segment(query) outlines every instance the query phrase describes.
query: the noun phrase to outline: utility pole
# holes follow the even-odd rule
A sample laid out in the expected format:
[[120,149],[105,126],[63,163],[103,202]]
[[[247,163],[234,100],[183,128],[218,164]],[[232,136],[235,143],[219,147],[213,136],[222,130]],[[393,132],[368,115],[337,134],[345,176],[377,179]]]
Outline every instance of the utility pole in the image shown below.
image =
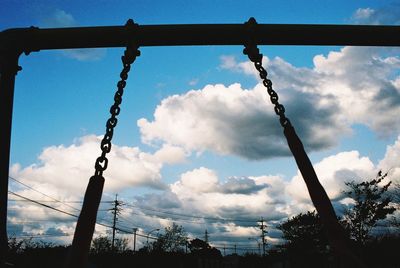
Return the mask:
[[262,216],[259,222],[260,223],[261,235],[261,236],[263,248],[263,256],[265,256],[265,251],[266,243],[265,234],[267,233],[266,229],[267,227],[266,223],[264,224],[265,221]]
[[209,236],[208,235],[207,228],[205,231],[204,241],[207,243],[208,243]]
[[117,217],[121,210],[120,206],[122,205],[122,202],[118,201],[118,196],[116,193],[116,197],[114,201],[114,206],[111,210],[113,215],[113,219],[112,234],[112,251],[114,251],[115,247],[115,239],[116,227],[116,223],[118,219]]
[[133,252],[136,252],[136,233],[138,229],[139,228],[133,228],[134,240],[133,248]]
[[237,254],[237,246],[238,245],[234,244],[234,253]]

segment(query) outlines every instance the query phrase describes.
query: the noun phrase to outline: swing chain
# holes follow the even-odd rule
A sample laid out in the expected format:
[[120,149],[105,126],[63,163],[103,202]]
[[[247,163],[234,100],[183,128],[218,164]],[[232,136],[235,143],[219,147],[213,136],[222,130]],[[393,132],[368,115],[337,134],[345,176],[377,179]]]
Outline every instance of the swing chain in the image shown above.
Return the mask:
[[245,46],[243,53],[248,56],[249,60],[253,62],[255,67],[259,73],[260,78],[263,80],[263,84],[267,89],[267,91],[270,97],[271,102],[274,106],[275,113],[279,116],[279,120],[282,127],[286,127],[291,125],[290,121],[285,115],[285,109],[283,105],[279,103],[278,99],[278,95],[276,91],[272,87],[272,81],[266,77],[268,74],[266,70],[262,65],[263,54],[260,53],[258,47],[254,41],[254,37],[255,27],[258,24],[254,18],[250,18],[246,23],[245,21],[245,27],[247,28],[247,32],[249,36],[248,41]]
[[[122,97],[128,76],[131,66],[131,64],[135,61],[136,57],[140,56],[140,52],[138,49],[139,46],[134,42],[129,42],[124,54],[121,58],[123,64],[123,68],[120,74],[121,79],[117,84],[117,90],[114,96],[114,104],[110,107],[110,111],[111,117],[107,120],[106,125],[106,132],[101,142],[100,149],[101,147],[102,152],[100,157],[98,157],[95,163],[95,176],[102,176],[103,172],[107,169],[108,164],[108,160],[106,154],[110,152],[111,148],[111,142],[113,135],[114,128],[116,127],[118,121],[117,118],[120,112],[120,105],[122,101]],[[129,32],[134,32],[137,28],[138,24],[135,24],[132,19],[129,19],[125,25]],[[129,36],[132,38],[132,35]]]

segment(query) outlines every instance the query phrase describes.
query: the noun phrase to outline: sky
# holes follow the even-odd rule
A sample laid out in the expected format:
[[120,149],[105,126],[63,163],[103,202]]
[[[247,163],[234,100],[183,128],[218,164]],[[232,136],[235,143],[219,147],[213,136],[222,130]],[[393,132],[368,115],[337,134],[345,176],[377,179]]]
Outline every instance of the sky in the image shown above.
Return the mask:
[[[206,229],[212,245],[217,246],[238,244],[238,248],[257,248],[256,242],[248,238],[261,238],[257,222],[261,217],[266,220],[268,228],[267,240],[270,245],[283,242],[276,226],[281,222],[299,213],[314,209],[301,176],[289,151],[273,107],[253,67],[242,53],[241,46],[193,46],[189,47],[145,47],[132,67],[125,91],[108,167],[104,174],[106,181],[98,218],[99,223],[111,225],[112,216],[109,210],[116,195],[124,202],[118,224],[122,230],[138,229],[140,234],[145,235],[152,230],[164,228],[174,222],[183,226],[190,236],[203,238]],[[76,218],[22,199],[36,200],[68,213],[78,214],[88,180],[94,172],[94,162],[100,154],[100,144],[121,69],[122,48],[40,51],[20,58],[21,71],[17,75],[14,102],[9,189],[20,196],[9,194],[8,235],[39,238],[58,243],[69,243],[72,239]],[[400,127],[400,60],[398,48],[313,46],[260,46],[264,64],[292,123],[302,140],[319,177],[333,203],[337,214],[341,215],[351,201],[343,195],[346,181],[359,181],[374,178],[379,170],[389,171],[389,179],[399,183]],[[183,1],[17,1],[3,0],[0,12],[0,31],[10,28],[37,26],[41,28],[122,25],[131,17],[138,24],[243,23],[253,16],[259,23],[300,24],[355,24],[400,25],[400,1],[284,1]],[[110,232],[109,228],[97,224],[95,236]],[[144,245],[146,239],[139,236],[138,247]],[[132,235],[119,233],[132,241]]]

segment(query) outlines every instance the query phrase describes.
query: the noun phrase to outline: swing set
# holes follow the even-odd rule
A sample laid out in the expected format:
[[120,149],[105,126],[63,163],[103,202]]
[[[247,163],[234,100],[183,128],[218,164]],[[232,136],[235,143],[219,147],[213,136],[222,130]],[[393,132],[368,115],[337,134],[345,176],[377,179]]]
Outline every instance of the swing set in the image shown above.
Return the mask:
[[307,45],[400,46],[400,26],[333,25],[258,24],[254,18],[250,18],[245,24],[203,24],[181,25],[138,25],[129,19],[125,26],[86,27],[47,29],[40,29],[36,27],[11,29],[0,32],[0,115],[3,128],[0,143],[2,154],[0,161],[0,267],[4,264],[7,252],[7,201],[11,128],[15,75],[22,69],[18,65],[19,55],[49,49],[97,48],[102,47],[127,47],[122,58],[123,67],[114,97],[114,102],[110,109],[110,117],[106,123],[106,132],[100,144],[101,154],[95,162],[95,171],[87,186],[80,215],[77,222],[69,257],[67,261],[67,267],[85,267],[87,263],[88,253],[95,226],[97,213],[103,190],[104,182],[103,172],[107,169],[108,161],[106,155],[110,152],[113,131],[116,126],[124,89],[131,65],[140,54],[139,47],[150,46],[227,45],[244,45],[243,52],[255,66],[277,115],[290,149],[307,186],[311,199],[319,214],[334,254],[342,263],[343,267],[366,267],[352,251],[349,239],[339,224],[330,200],[320,182],[297,134],[289,119],[285,115],[285,108],[279,101],[278,95],[274,89],[266,71],[262,65],[262,56],[256,45]]

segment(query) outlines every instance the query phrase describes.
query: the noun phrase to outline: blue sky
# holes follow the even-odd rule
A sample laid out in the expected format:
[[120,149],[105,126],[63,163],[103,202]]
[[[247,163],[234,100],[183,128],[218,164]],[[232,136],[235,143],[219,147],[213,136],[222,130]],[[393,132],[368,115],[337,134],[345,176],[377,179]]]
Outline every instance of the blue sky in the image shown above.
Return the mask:
[[[141,48],[142,53],[132,68],[122,104],[122,110],[113,140],[114,146],[106,176],[105,200],[111,200],[116,193],[131,206],[124,209],[125,226],[139,227],[143,234],[152,228],[162,228],[172,221],[148,216],[149,209],[227,219],[266,217],[271,226],[288,217],[312,208],[293,159],[289,156],[278,122],[253,70],[242,54],[241,46],[197,47],[163,47]],[[338,212],[349,203],[340,196],[344,181],[373,177],[379,169],[392,169],[392,180],[398,180],[400,168],[396,160],[400,152],[398,106],[400,98],[399,49],[377,48],[294,46],[261,46],[265,64],[290,118],[299,132],[321,179]],[[68,201],[81,199],[96,158],[100,152],[99,145],[121,67],[120,58],[123,48],[76,51],[43,51],[19,58],[23,69],[17,76],[14,105],[10,173],[16,179],[57,199]],[[123,25],[129,17],[140,24],[243,23],[253,16],[261,23],[364,24],[400,24],[400,1],[286,1],[195,1],[26,1],[11,1],[5,0],[0,11],[0,30],[16,27],[58,27]],[[68,236],[56,239],[69,242],[75,220],[64,217],[36,206],[22,206],[15,201],[10,203],[9,230],[16,234],[41,234],[55,230]],[[194,237],[208,228],[211,241],[220,244],[233,239],[244,246],[249,244],[248,237],[256,237],[259,233],[256,227],[246,227],[237,222],[211,222],[201,218],[196,224],[180,222]],[[14,181],[10,181],[10,189],[23,195],[38,200],[44,197],[25,188]],[[268,239],[272,243],[279,242],[279,234],[272,226]],[[36,215],[36,223],[21,222],[23,217]],[[100,212],[105,219],[111,215]],[[107,231],[99,226],[98,233]]]

